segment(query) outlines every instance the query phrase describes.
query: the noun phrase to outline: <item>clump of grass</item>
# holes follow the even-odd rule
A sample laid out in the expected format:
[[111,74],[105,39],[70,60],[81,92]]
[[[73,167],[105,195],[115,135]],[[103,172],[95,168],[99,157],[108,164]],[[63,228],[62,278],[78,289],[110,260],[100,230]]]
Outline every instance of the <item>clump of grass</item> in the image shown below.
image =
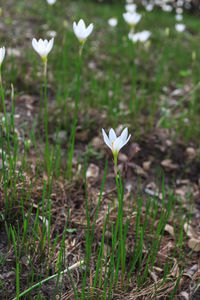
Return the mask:
[[[109,203],[104,203],[104,187],[107,182],[108,160],[106,163],[97,201],[90,196],[90,186],[87,182],[86,174],[87,164],[83,167],[84,145],[82,145],[80,158],[75,158],[77,125],[79,121],[84,128],[90,127],[93,121],[90,115],[97,111],[94,138],[101,124],[116,127],[120,124],[130,124],[139,139],[141,129],[147,134],[157,127],[170,129],[174,135],[174,139],[182,137],[186,141],[196,140],[199,135],[198,117],[199,107],[198,97],[199,85],[199,72],[196,66],[200,53],[197,35],[200,20],[186,16],[187,23],[194,31],[194,36],[188,33],[178,36],[171,25],[173,16],[161,13],[156,10],[146,16],[138,26],[138,30],[148,28],[153,31],[151,43],[147,45],[133,45],[127,38],[127,29],[121,17],[122,4],[112,5],[112,12],[109,5],[98,5],[87,1],[89,9],[85,9],[85,3],[74,4],[68,3],[67,10],[61,2],[54,7],[43,7],[42,2],[26,4],[21,0],[13,5],[19,13],[27,11],[28,17],[33,16],[37,24],[47,23],[44,27],[39,26],[34,29],[43,35],[55,28],[57,34],[54,53],[49,64],[47,85],[47,61],[43,60],[44,74],[44,83],[41,84],[36,68],[36,60],[31,52],[26,51],[27,56],[15,60],[13,56],[6,62],[7,66],[0,81],[2,115],[0,129],[0,138],[2,165],[0,172],[0,181],[3,188],[0,192],[3,198],[1,220],[7,236],[8,253],[4,253],[0,259],[0,266],[5,267],[8,260],[12,262],[12,267],[15,271],[15,291],[8,295],[5,279],[0,280],[1,297],[19,299],[24,296],[43,298],[43,285],[54,279],[51,297],[61,296],[67,291],[77,299],[114,299],[116,295],[151,298],[161,296],[170,289],[170,298],[175,297],[187,262],[183,263],[184,247],[183,226],[189,221],[186,217],[181,221],[182,210],[177,218],[174,214],[176,200],[173,194],[166,197],[164,184],[161,201],[155,196],[147,199],[141,194],[133,193],[127,199],[124,187],[124,179],[117,167],[117,155],[114,151],[114,165],[116,190]],[[22,144],[18,128],[15,121],[17,102],[21,88],[28,93],[37,92],[42,86],[41,105],[43,100],[44,110],[39,117],[45,128],[39,127],[37,114],[32,125],[27,124],[27,131]],[[66,23],[66,14],[78,19],[80,10],[84,17],[95,20],[95,33],[83,51],[83,43],[80,43],[79,54],[73,35],[70,31],[71,17]],[[161,253],[166,241],[165,231],[166,223],[178,224],[175,234],[173,251],[168,255]],[[119,17],[119,26],[116,31],[106,28],[105,23],[112,13]],[[14,86],[10,97],[7,86],[12,79],[17,91],[17,98],[14,94]],[[59,142],[59,130],[66,130],[66,143]],[[25,83],[20,84],[25,70],[33,80],[28,79]],[[175,90],[179,90],[180,96],[169,101]],[[12,33],[13,27],[12,18],[6,17]],[[72,251],[73,262],[69,264],[68,251]],[[50,101],[54,111],[56,106],[61,111],[52,113],[49,105]],[[101,163],[103,155],[96,152],[93,160],[98,157]],[[20,62],[23,58],[28,62],[28,67]],[[163,34],[169,25],[169,36]],[[77,246],[79,254],[74,255],[73,251]],[[36,17],[41,7],[41,18]],[[56,131],[55,139],[50,135]],[[176,275],[174,268],[180,271]],[[62,192],[62,199],[57,199]],[[41,132],[44,128],[44,138]],[[88,150],[88,156],[92,153]],[[25,10],[27,4],[29,9]]]

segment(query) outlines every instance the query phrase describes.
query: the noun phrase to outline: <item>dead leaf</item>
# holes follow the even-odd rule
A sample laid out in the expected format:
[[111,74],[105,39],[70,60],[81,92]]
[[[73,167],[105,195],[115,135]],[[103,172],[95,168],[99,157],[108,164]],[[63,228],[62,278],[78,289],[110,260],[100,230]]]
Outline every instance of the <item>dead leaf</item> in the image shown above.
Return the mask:
[[88,141],[89,132],[88,128],[87,130],[79,131],[78,132],[78,127],[77,129],[76,136],[77,140],[84,142]]
[[123,154],[124,153],[119,153],[118,158],[119,161],[123,162],[127,162],[128,160],[128,159],[127,155]]
[[186,150],[186,155],[189,160],[194,160],[195,159],[197,155],[197,151],[193,148],[192,147],[188,147]]
[[188,237],[190,238],[197,239],[198,241],[199,237],[198,234],[197,234],[191,225],[187,223],[185,223],[184,226],[184,230]]
[[178,278],[180,274],[180,272],[178,264],[176,259],[174,259],[174,264],[171,271],[171,275],[176,278]]
[[166,228],[163,230],[167,231],[174,239],[174,230],[173,226],[172,226],[168,224],[166,224],[165,227]]
[[186,270],[186,272],[184,272],[184,275],[188,275],[191,276],[195,274],[198,270],[198,264],[193,265],[190,269]]
[[173,163],[171,159],[166,159],[162,161],[161,164],[166,170],[175,170],[179,168],[179,166],[177,164]]
[[153,162],[149,161],[145,161],[144,163],[143,161],[143,168],[145,171],[149,171],[150,169],[151,163]]
[[103,139],[99,137],[95,137],[92,141],[92,145],[94,149],[94,150],[98,150],[101,149],[104,144]]
[[131,145],[129,147],[129,154],[128,152],[129,161],[130,161],[134,158],[136,153],[140,151],[140,149],[139,145],[135,143],[131,143]]
[[147,173],[143,170],[143,168],[136,164],[132,162],[129,162],[127,165],[135,170],[133,171],[138,175],[140,175],[146,178],[148,177]]
[[182,291],[180,294],[180,297],[181,295],[184,299],[185,300],[189,300],[190,298],[189,299],[189,295],[186,291]]
[[97,179],[99,176],[99,167],[96,165],[91,163],[88,168],[86,172],[86,178],[89,179],[89,178],[92,179],[90,178]]
[[193,249],[193,251],[198,252],[200,251],[200,240],[193,238],[189,240],[188,243],[189,248]]

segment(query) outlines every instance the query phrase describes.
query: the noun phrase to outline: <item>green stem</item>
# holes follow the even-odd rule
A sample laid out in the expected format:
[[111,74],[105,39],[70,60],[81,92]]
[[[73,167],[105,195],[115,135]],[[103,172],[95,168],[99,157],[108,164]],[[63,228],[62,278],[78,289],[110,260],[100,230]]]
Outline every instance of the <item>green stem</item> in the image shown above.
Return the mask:
[[78,106],[80,98],[80,90],[81,80],[82,62],[82,57],[80,54],[79,56],[77,68],[77,83],[76,87],[75,104],[74,117],[72,127],[71,135],[70,137],[71,145],[68,156],[67,176],[68,179],[71,179],[72,175],[72,161],[74,153],[75,138],[76,132],[77,117],[78,113]]
[[48,178],[50,177],[49,170],[49,148],[48,131],[48,111],[47,94],[47,59],[45,59],[44,62],[44,104],[45,122],[45,158],[44,160],[46,164]]
[[125,266],[125,253],[123,233],[123,188],[121,182],[121,177],[119,172],[119,178],[118,180],[117,166],[116,162],[114,167],[115,169],[115,178],[117,187],[117,191],[119,204],[118,214],[119,224],[119,233],[120,243],[121,261],[121,271],[122,285],[124,280]]
[[72,270],[82,265],[83,265],[84,261],[79,261],[79,262],[75,264],[61,272],[59,272],[37,283],[26,290],[20,294],[19,293],[18,298],[16,297],[12,299],[15,300],[16,300],[20,298],[28,293],[35,288],[42,285],[44,283],[52,279],[61,275],[65,275],[63,274],[68,273]]

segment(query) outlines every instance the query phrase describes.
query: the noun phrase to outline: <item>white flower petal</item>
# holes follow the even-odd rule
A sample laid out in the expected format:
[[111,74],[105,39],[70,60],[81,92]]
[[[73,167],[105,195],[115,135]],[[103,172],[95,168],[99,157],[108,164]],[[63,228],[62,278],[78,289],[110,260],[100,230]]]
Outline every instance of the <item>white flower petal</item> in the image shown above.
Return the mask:
[[103,135],[104,141],[108,147],[112,150],[112,146],[108,137],[104,130],[105,129],[102,129],[102,133]]
[[131,137],[131,133],[126,140],[124,142],[122,146],[122,147],[126,145],[130,139]]
[[54,40],[54,38],[52,38],[48,43],[46,47],[46,50],[47,54],[51,51],[53,46]]
[[87,37],[92,33],[93,29],[93,24],[92,23],[87,27],[86,32],[87,30]]
[[128,131],[127,126],[122,132],[120,136],[121,139],[123,143],[126,141],[128,135]]
[[3,48],[0,48],[0,67],[3,61],[5,56],[5,47],[1,47]]
[[111,143],[115,141],[117,138],[115,131],[114,131],[112,127],[109,132],[109,139]]
[[119,137],[114,141],[113,146],[113,152],[119,152],[122,147],[123,143],[121,137]]
[[82,19],[80,19],[78,23],[78,27],[82,30],[86,30],[86,26],[84,20]]

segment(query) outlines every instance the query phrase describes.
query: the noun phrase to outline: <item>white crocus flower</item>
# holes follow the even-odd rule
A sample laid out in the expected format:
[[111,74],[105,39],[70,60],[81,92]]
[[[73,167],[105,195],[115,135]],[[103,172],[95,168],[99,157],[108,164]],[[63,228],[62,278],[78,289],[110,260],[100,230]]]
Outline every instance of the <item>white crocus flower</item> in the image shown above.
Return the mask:
[[146,5],[145,7],[146,11],[152,11],[154,7],[154,5],[150,3],[151,4]]
[[141,15],[135,12],[136,13],[132,13],[126,12],[128,13],[124,13],[123,16],[124,19],[126,23],[127,23],[131,26],[133,26],[137,24],[140,20],[141,19]]
[[173,9],[173,7],[169,5],[165,4],[163,5],[162,6],[162,10],[166,12],[171,12]]
[[183,13],[183,9],[181,7],[177,7],[179,8],[176,8],[176,13],[178,14],[182,14]]
[[47,3],[50,5],[52,5],[56,3],[56,0],[47,0]]
[[1,47],[0,50],[0,68],[1,66],[5,56],[5,47]]
[[5,47],[1,47],[0,50],[0,87],[2,83],[1,70],[1,66],[5,56]]
[[32,44],[32,45],[35,51],[40,55],[43,60],[44,63],[47,59],[47,56],[52,49],[54,42],[54,38],[53,38],[49,41],[45,39],[46,40],[39,39],[38,41],[34,38],[33,37]]
[[115,18],[111,18],[108,20],[108,24],[112,27],[116,27],[118,23],[118,20]]
[[151,32],[146,30],[144,30],[144,31],[133,34],[129,33],[129,39],[133,41],[134,43],[139,42],[146,42],[149,38],[151,34]]
[[80,20],[79,21],[77,25],[75,21],[73,24],[73,29],[74,33],[80,42],[80,43],[84,43],[90,34],[91,34],[93,30],[93,26],[92,22],[87,28],[85,24],[85,23],[82,19]]
[[181,21],[183,18],[182,14],[177,14],[175,17],[176,21]]
[[132,13],[136,12],[137,6],[136,4],[129,4],[125,5],[125,7],[126,11]]
[[118,154],[120,150],[123,146],[127,144],[127,143],[130,139],[131,135],[128,136],[128,129],[126,128],[124,129],[119,137],[117,137],[115,131],[111,128],[109,132],[109,138],[107,135],[104,130],[105,129],[102,129],[102,133],[103,135],[104,141],[106,144],[111,150],[113,153],[115,166],[117,164],[117,160]]
[[175,27],[176,31],[181,32],[183,32],[184,31],[186,27],[185,24],[176,24]]

